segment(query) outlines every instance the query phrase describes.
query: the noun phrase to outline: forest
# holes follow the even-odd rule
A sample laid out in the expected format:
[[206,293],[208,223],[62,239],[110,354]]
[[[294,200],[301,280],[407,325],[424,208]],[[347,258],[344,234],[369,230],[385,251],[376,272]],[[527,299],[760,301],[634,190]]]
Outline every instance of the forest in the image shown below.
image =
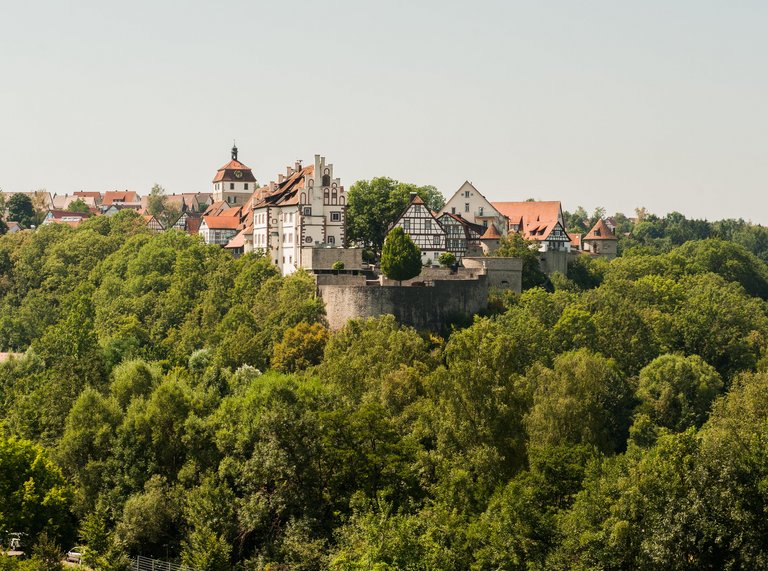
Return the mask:
[[[0,544],[12,533],[22,533],[35,558],[20,562],[0,556],[0,571],[40,569],[46,550],[84,546],[84,564],[103,571],[126,570],[128,558],[139,554],[204,570],[314,571],[407,570],[768,569],[768,232],[742,221],[709,222],[644,214],[622,231],[621,256],[610,262],[581,256],[546,289],[531,287],[520,295],[496,292],[488,311],[463,328],[425,333],[397,324],[390,316],[349,322],[341,331],[328,331],[312,277],[302,272],[283,278],[266,259],[250,254],[238,258],[181,232],[150,233],[136,214],[125,212],[89,219],[76,228],[56,224],[0,237],[0,351],[18,354],[0,365]],[[586,213],[567,214],[569,229],[588,224]]]

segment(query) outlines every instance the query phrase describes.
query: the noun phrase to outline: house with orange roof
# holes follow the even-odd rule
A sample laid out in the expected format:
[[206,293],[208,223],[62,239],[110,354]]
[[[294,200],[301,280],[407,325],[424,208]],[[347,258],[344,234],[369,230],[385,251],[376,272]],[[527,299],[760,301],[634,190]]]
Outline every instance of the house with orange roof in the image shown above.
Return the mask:
[[559,272],[565,274],[567,270],[567,255],[570,251],[571,241],[565,229],[565,224],[560,201],[525,201],[523,202],[492,202],[493,206],[508,220],[510,233],[515,232],[538,245],[540,261],[543,271],[548,274]]
[[224,246],[239,232],[241,222],[239,215],[231,216],[203,216],[199,228],[199,233],[207,244],[214,244]]
[[618,239],[613,231],[604,219],[598,219],[594,226],[584,237],[582,241],[584,251],[610,259],[617,257],[617,251]]

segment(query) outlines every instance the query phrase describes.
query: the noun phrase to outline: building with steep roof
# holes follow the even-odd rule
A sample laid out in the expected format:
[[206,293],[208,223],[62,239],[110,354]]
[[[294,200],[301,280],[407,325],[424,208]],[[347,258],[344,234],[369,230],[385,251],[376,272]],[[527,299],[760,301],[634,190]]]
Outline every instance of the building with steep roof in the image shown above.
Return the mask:
[[598,220],[591,230],[585,235],[582,241],[584,251],[610,259],[616,258],[617,254],[618,239],[613,231],[603,218]]
[[446,252],[447,235],[445,230],[432,212],[426,205],[421,197],[415,191],[411,196],[409,204],[392,226],[401,228],[421,250],[422,265],[437,265],[440,254]]
[[560,201],[525,201],[523,202],[493,202],[493,206],[508,219],[510,233],[515,232],[538,245],[539,259],[542,271],[549,275],[555,272],[566,274],[567,270],[567,257],[571,247],[571,241],[566,231],[562,209]]
[[213,186],[213,202],[224,202],[231,205],[242,205],[248,201],[258,185],[251,169],[238,160],[238,150],[235,144],[231,151],[231,161],[219,168],[212,182]]
[[[279,175],[278,180],[256,190],[251,198],[249,207],[243,209],[243,219],[246,239],[245,250],[261,250],[279,267],[284,275],[290,274],[300,267],[309,267],[313,248],[343,248],[346,242],[345,232],[346,192],[339,179],[334,177],[333,165],[326,162],[325,156],[315,155],[314,164],[305,167],[299,162],[287,167],[285,175]],[[250,245],[247,239],[250,234]]]
[[455,255],[457,260],[461,260],[465,255],[478,255],[482,253],[480,239],[483,234],[490,228],[495,229],[496,225],[492,223],[487,227],[477,224],[471,222],[459,215],[448,212],[444,212],[436,217],[446,234],[446,251]]
[[239,215],[229,215],[207,216],[203,215],[199,228],[199,233],[207,244],[214,244],[224,246],[237,234],[241,223]]
[[476,189],[472,183],[465,181],[459,189],[448,200],[440,211],[440,214],[448,213],[460,216],[471,223],[485,227],[495,224],[499,233],[506,234],[508,230],[506,218]]

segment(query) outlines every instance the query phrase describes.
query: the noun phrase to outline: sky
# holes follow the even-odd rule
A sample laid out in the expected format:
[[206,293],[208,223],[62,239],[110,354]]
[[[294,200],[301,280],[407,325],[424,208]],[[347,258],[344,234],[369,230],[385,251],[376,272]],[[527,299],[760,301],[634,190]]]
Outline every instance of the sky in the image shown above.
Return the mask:
[[18,2],[0,0],[0,188],[6,191],[46,190],[61,194],[82,190],[132,189],[144,194],[157,182],[169,193],[209,191],[215,171],[228,161],[233,139],[237,141],[240,158],[264,184],[299,158],[308,164],[316,153],[326,156],[347,189],[357,180],[381,176],[435,186],[448,198],[468,179],[490,200],[561,200],[565,209],[602,207],[630,215],[640,205],[657,214],[675,211],[700,219],[741,218],[768,225],[768,3],[763,0],[558,0],[500,1],[408,0],[245,1],[89,0]]

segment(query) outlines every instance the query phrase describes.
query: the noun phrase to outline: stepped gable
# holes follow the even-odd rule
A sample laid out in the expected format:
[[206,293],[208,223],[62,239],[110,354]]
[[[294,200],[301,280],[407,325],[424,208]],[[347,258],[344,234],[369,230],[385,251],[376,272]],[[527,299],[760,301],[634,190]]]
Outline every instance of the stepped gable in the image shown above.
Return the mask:
[[583,240],[617,240],[616,236],[603,219],[599,219]]
[[306,178],[314,175],[314,165],[309,165],[293,173],[273,186],[258,189],[254,194],[255,200],[254,207],[269,206],[285,206],[299,204],[299,190],[304,189]]

